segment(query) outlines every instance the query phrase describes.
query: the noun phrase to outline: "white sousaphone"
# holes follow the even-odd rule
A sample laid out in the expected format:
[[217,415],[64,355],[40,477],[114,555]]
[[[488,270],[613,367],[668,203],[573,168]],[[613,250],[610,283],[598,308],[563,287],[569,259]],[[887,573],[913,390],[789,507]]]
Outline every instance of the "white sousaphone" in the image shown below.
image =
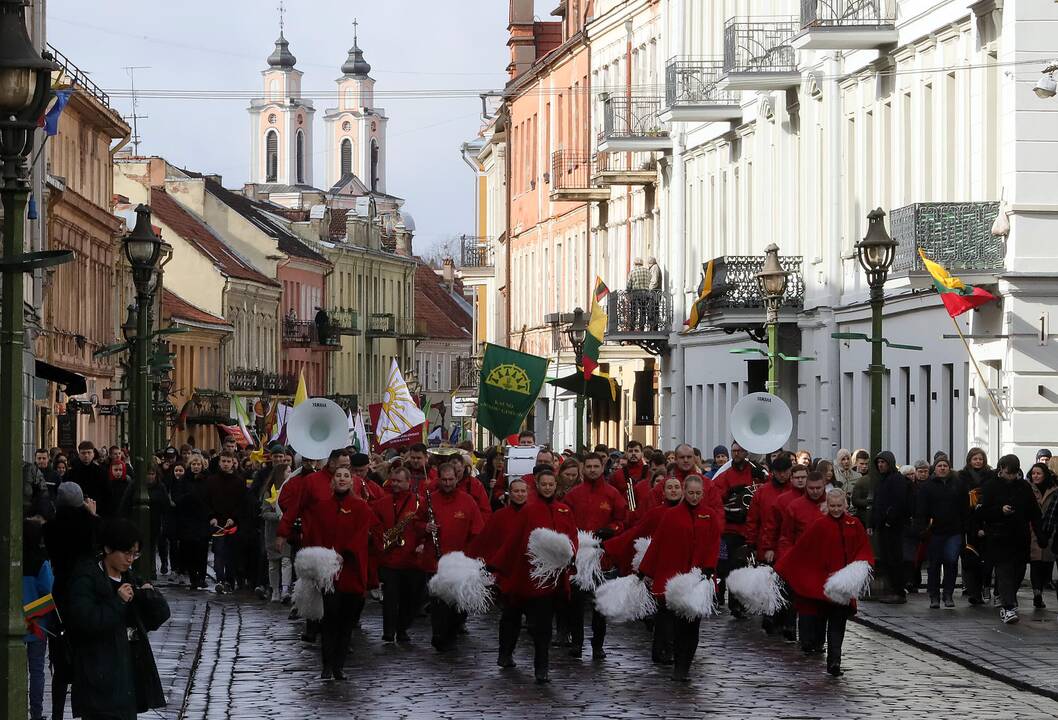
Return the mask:
[[331,451],[349,446],[349,426],[346,412],[334,402],[325,398],[309,398],[292,409],[286,426],[288,442],[295,452],[308,459],[319,460],[327,459]]
[[744,396],[733,408],[729,420],[732,436],[736,442],[749,452],[763,455],[782,448],[792,434],[793,422],[791,411],[785,402],[777,396],[762,391]]

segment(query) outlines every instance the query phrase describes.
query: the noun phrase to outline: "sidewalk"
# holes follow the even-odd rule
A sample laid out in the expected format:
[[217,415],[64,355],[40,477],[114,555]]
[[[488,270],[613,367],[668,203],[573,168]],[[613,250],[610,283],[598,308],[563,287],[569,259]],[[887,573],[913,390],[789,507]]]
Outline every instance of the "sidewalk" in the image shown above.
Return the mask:
[[931,610],[926,593],[910,594],[906,605],[888,605],[873,601],[859,603],[859,613],[853,618],[857,622],[1021,689],[1058,699],[1058,654],[1054,651],[1058,640],[1058,604],[1052,592],[1045,597],[1049,607],[1043,610],[1033,610],[1031,590],[1023,587],[1019,594],[1020,623],[1013,625],[1003,625],[998,618],[998,609],[988,605],[973,607],[956,591],[956,608]]

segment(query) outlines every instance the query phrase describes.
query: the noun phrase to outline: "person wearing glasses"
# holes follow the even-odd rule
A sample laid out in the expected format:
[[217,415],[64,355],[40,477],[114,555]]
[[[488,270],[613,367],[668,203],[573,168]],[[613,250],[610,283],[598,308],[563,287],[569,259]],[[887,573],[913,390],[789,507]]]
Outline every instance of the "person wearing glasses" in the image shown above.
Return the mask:
[[165,705],[165,699],[147,633],[157,629],[170,617],[169,607],[160,592],[131,575],[131,566],[140,555],[139,531],[132,523],[119,518],[105,525],[100,539],[103,547],[102,558],[82,561],[75,570],[68,591],[65,620],[73,662],[72,707],[74,716],[90,720],[101,718],[134,720],[137,714]]

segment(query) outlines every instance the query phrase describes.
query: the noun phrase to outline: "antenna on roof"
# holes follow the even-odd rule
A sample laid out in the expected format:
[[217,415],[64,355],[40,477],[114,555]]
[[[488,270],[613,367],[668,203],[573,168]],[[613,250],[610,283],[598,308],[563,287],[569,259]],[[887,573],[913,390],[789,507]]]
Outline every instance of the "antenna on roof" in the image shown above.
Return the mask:
[[138,119],[148,119],[148,116],[138,114],[138,98],[135,85],[135,71],[142,69],[151,69],[151,66],[125,66],[124,68],[130,77],[132,109],[132,114],[124,118],[131,121],[133,131],[131,140],[134,148],[135,156],[140,156],[139,150],[141,142],[141,138],[138,132]]

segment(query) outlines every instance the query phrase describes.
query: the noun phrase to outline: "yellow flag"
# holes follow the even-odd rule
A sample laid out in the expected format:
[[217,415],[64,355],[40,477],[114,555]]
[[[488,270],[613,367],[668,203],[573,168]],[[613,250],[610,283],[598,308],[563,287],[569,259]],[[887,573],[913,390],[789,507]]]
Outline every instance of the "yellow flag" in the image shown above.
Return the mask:
[[293,402],[293,406],[295,407],[309,398],[303,370],[299,371],[299,378],[297,387]]

